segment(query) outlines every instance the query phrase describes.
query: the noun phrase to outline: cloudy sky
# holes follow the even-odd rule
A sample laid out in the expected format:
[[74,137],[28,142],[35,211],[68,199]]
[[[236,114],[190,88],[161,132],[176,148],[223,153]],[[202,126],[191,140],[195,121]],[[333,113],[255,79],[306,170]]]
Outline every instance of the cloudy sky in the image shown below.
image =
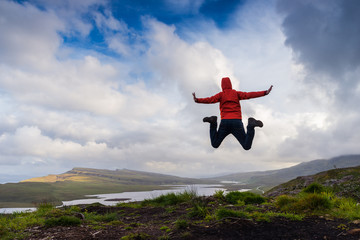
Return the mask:
[[[360,153],[360,107],[360,3],[356,0],[297,0],[293,1],[281,0],[123,0],[119,1],[89,0],[34,0],[24,1],[0,0],[0,174],[3,182],[18,180],[22,178],[62,173],[76,167],[141,170],[188,177],[203,177],[224,173],[276,169],[291,166],[301,162],[347,154]],[[218,104],[194,104],[191,93],[195,91],[198,97],[209,97],[220,91],[220,79],[225,76],[231,77],[234,89],[245,91],[259,91],[275,85],[270,95],[241,102],[244,120],[251,116],[264,121],[264,128],[257,128],[252,150],[244,151],[233,136],[228,136],[217,150],[210,145],[208,124],[201,121],[204,116],[219,115]]]

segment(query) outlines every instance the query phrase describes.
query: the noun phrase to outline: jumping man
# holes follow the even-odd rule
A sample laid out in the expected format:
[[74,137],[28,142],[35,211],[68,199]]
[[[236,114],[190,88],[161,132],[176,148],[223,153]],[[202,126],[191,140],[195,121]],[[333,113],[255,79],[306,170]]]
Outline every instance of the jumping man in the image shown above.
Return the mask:
[[210,122],[210,135],[211,145],[215,148],[219,147],[225,137],[231,133],[232,133],[246,151],[251,148],[253,139],[255,134],[255,127],[264,127],[262,122],[251,117],[248,119],[247,132],[246,134],[245,132],[242,120],[242,115],[241,111],[240,100],[243,100],[260,97],[268,95],[271,91],[273,86],[271,85],[269,89],[265,91],[253,92],[243,92],[232,89],[233,88],[229,77],[222,78],[221,86],[223,91],[211,97],[203,98],[197,98],[194,92],[193,94],[194,102],[199,103],[210,104],[220,102],[221,123],[217,131],[217,116],[205,117],[202,122]]

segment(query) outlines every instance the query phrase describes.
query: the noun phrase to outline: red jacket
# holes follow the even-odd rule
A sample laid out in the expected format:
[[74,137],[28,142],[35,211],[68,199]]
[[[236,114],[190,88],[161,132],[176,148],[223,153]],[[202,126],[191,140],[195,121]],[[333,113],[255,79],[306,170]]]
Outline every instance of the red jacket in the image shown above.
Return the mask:
[[242,115],[241,111],[240,100],[244,100],[254,98],[261,97],[266,95],[266,91],[252,92],[243,92],[232,89],[232,85],[230,79],[227,77],[222,78],[221,86],[223,91],[211,97],[205,98],[198,98],[196,99],[198,103],[203,103],[207,104],[220,102],[220,106],[221,119],[242,119]]

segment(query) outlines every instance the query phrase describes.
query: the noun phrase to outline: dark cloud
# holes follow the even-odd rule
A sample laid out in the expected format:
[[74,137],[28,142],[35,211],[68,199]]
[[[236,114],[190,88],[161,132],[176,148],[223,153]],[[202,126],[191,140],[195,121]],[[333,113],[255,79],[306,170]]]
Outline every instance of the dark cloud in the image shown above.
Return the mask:
[[[356,70],[360,64],[360,2],[357,0],[324,0],[314,1],[306,0],[298,1],[278,0],[277,10],[284,15],[282,27],[286,38],[285,44],[293,49],[297,61],[305,65],[307,69],[313,72],[317,72],[329,74],[336,77],[343,76],[346,72]],[[354,81],[349,79],[349,84]],[[332,78],[335,81],[340,78]]]
[[351,115],[347,115],[340,119],[333,122],[328,119],[327,123],[331,122],[329,127],[323,129],[311,127],[305,120],[302,125],[297,126],[297,136],[287,138],[279,149],[279,155],[284,158],[289,158],[295,155],[305,158],[310,156],[313,158],[321,157],[328,158],[335,156],[346,154],[359,154],[358,145],[360,137],[357,133],[360,131],[360,125],[359,127],[360,116],[352,114]]

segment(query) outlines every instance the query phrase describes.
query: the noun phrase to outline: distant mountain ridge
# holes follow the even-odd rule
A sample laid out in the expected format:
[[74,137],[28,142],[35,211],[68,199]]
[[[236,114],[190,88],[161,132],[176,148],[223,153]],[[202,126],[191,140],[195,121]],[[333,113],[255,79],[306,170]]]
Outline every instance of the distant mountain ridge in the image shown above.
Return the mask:
[[298,177],[299,176],[303,176],[312,175],[321,172],[337,168],[343,168],[360,166],[360,155],[343,155],[345,156],[340,156],[329,159],[314,160],[309,162],[303,162],[299,164],[292,167],[277,170],[263,171],[241,173],[237,173],[226,175],[220,177],[210,178],[214,180],[225,181],[236,181],[247,185],[251,187],[254,186],[264,185],[262,186],[272,187]]
[[301,163],[292,167],[274,170],[227,174],[222,176],[209,178],[186,178],[164,174],[124,169],[109,170],[103,169],[81,168],[77,167],[65,173],[57,175],[50,175],[43,177],[33,178],[22,181],[23,182],[50,182],[73,181],[77,182],[106,181],[114,182],[124,184],[138,184],[148,185],[153,184],[160,185],[205,183],[223,181],[229,181],[238,182],[244,184],[249,188],[258,187],[256,186],[272,187],[298,177],[299,176],[303,176],[312,175],[321,172],[337,168],[343,168],[360,166],[360,155],[345,155],[327,159],[320,159]]
[[125,184],[138,184],[149,185],[154,184],[159,185],[170,184],[192,184],[202,182],[207,182],[206,180],[202,180],[190,178],[186,178],[175,176],[163,174],[140,171],[131,170],[127,169],[120,169],[112,170],[100,169],[84,168],[76,167],[71,170],[66,172],[62,174],[54,175],[53,174],[43,177],[30,178],[21,182],[50,182],[73,181],[78,182],[105,181],[120,183]]

